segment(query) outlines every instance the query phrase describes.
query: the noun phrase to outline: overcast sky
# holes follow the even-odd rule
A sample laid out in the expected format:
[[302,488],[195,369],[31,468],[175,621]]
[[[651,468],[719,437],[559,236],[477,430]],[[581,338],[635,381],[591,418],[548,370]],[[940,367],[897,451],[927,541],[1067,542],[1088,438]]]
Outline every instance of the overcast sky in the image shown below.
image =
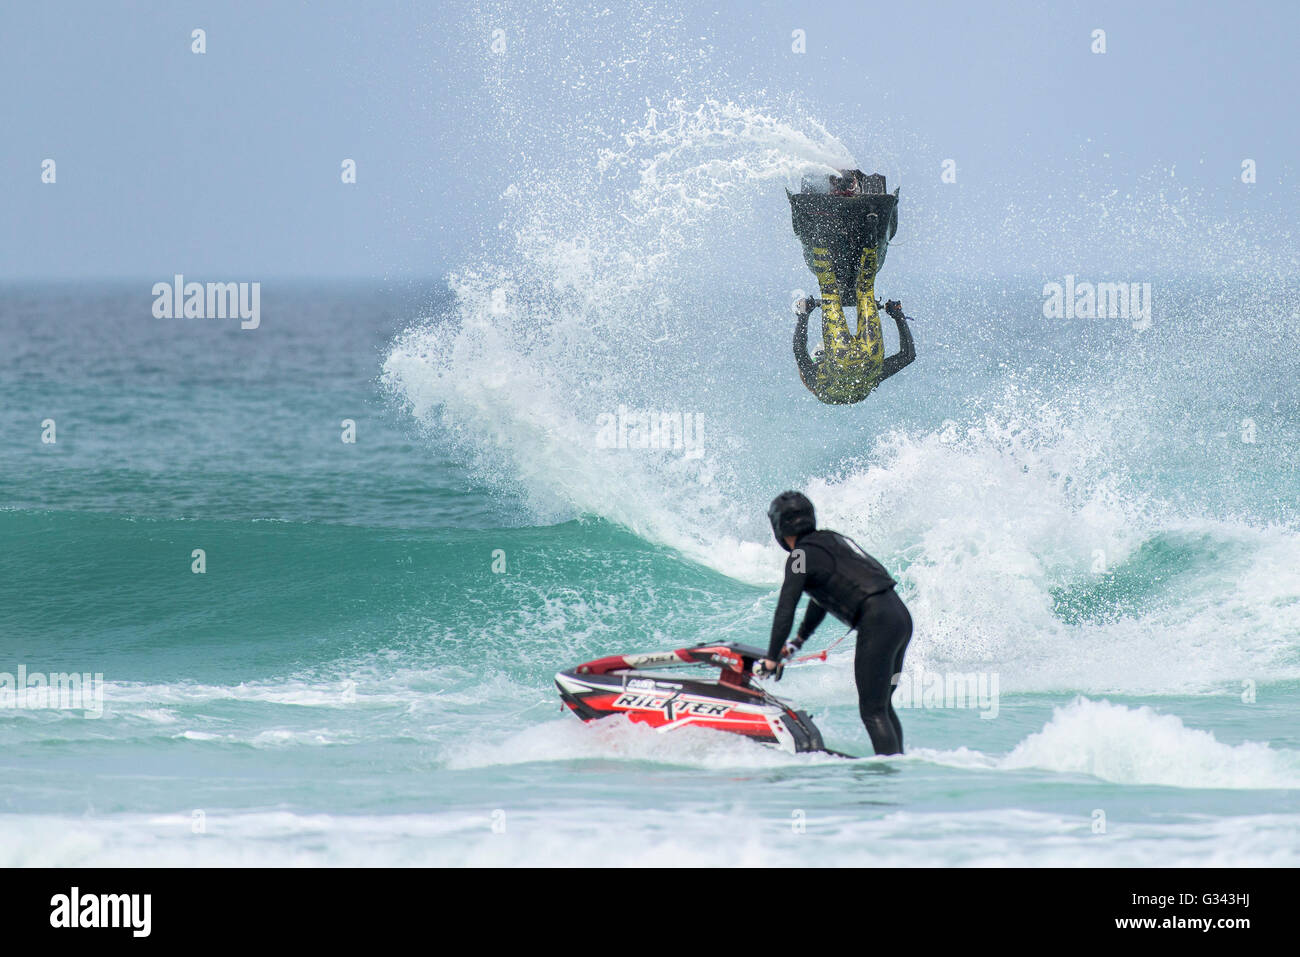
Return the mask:
[[[459,264],[496,227],[500,188],[523,163],[545,163],[545,156],[520,156],[508,130],[493,129],[484,112],[484,52],[499,21],[514,26],[508,4],[478,12],[452,2],[6,2],[0,6],[0,278],[196,276],[253,280],[286,276],[434,277]],[[1300,135],[1295,110],[1300,3],[788,3],[721,0],[698,12],[683,0],[675,25],[656,41],[705,59],[730,81],[717,94],[764,89],[798,94],[854,150],[866,147],[852,118],[868,111],[898,134],[895,176],[919,200],[938,188],[941,159],[957,158],[962,193],[952,191],[953,208],[975,221],[993,191],[1037,197],[1074,190],[1107,153],[1110,180],[1135,182],[1167,167],[1225,217],[1239,210],[1295,226]],[[537,87],[580,75],[600,86],[602,49],[584,40],[567,44],[561,43]],[[645,95],[662,96],[671,86],[672,70],[656,55],[644,62]],[[537,124],[558,135],[563,122],[538,95]],[[1259,184],[1244,190],[1239,180],[1242,159],[1257,161]],[[340,163],[357,161],[357,185],[341,184]],[[1088,49],[1094,28],[1106,30],[1106,54]],[[206,30],[207,53],[190,52],[194,28]],[[791,52],[794,29],[806,30],[808,53]],[[56,184],[40,182],[45,159],[56,161]],[[632,100],[641,92],[624,83],[616,92]]]

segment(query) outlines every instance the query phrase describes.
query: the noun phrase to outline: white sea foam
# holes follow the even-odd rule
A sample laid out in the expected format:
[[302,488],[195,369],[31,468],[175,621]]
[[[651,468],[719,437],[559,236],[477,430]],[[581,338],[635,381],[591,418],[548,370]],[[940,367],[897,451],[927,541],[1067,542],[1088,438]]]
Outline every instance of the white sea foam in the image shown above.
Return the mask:
[[587,725],[567,716],[563,719],[534,725],[494,743],[481,740],[456,742],[445,747],[444,762],[449,769],[465,769],[534,762],[592,759],[635,761],[695,768],[769,768],[839,762],[843,760],[826,754],[792,754],[746,740],[740,736],[702,729],[683,728],[663,734],[646,725],[617,719],[597,722]]
[[[1007,410],[964,428],[953,424],[921,436],[898,432],[881,439],[871,465],[849,467],[841,475],[808,483],[823,523],[856,537],[897,571],[918,629],[908,659],[927,667],[1000,672],[1003,691],[1069,689],[1143,693],[1240,689],[1247,680],[1286,680],[1300,675],[1294,648],[1300,636],[1300,534],[1291,528],[1179,515],[1167,507],[1135,496],[1105,467],[1105,423],[1078,411],[1067,414],[1048,407],[1020,417]],[[1071,617],[1064,595],[1092,607]],[[1178,554],[1169,567],[1150,567],[1161,552]]]
[[810,812],[800,833],[793,831],[788,810],[698,805],[636,810],[594,801],[546,810],[510,810],[496,816],[489,806],[426,814],[358,815],[255,811],[206,814],[204,833],[194,833],[190,814],[104,816],[0,815],[0,866],[114,866],[126,860],[137,866],[553,866],[558,862],[586,867],[783,866],[1148,866],[1156,860],[1168,866],[1295,866],[1300,863],[1300,815],[1262,814],[1220,819],[1184,816],[1173,822],[1109,822],[1105,833],[1093,833],[1090,817],[1015,810],[940,812],[892,811],[876,815]]
[[1003,770],[1039,769],[1058,773],[1087,775],[1117,784],[1216,789],[1300,789],[1300,752],[1248,741],[1235,745],[1224,744],[1211,732],[1187,727],[1178,716],[1161,713],[1147,706],[1136,708],[1082,698],[1055,710],[1052,719],[1041,731],[1031,734],[1006,755],[992,756],[965,748],[954,751],[914,750],[912,758],[971,768]]

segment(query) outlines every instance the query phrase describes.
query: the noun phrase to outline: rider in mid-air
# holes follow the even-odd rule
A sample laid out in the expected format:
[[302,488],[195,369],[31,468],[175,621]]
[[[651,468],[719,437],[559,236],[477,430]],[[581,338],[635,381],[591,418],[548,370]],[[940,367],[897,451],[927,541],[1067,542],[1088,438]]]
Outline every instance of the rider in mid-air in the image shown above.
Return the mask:
[[[802,192],[789,194],[794,232],[802,243],[805,261],[817,279],[822,299],[807,298],[796,304],[797,323],[794,338],[794,352],[802,382],[821,401],[828,404],[850,404],[862,401],[877,385],[911,363],[915,357],[914,343],[899,301],[890,300],[882,307],[897,323],[900,346],[898,353],[886,358],[874,283],[897,227],[898,191],[887,194],[882,174],[865,175],[860,170],[845,170],[830,176],[806,177]],[[810,357],[807,346],[808,315],[819,305],[822,311],[822,346],[818,354]],[[851,294],[856,311],[856,333],[851,333],[845,315],[845,300]]]
[[[914,342],[900,303],[894,299],[884,304],[884,310],[897,324],[900,347],[898,352],[882,359],[883,344],[877,303],[866,309],[860,299],[858,307],[858,335],[850,335],[843,311],[837,307],[833,310],[814,298],[807,298],[795,304],[797,318],[793,346],[800,377],[805,386],[821,401],[828,404],[851,404],[862,400],[878,385],[910,364],[915,358]],[[819,306],[823,306],[823,344],[810,356],[807,345],[808,321],[811,311]]]

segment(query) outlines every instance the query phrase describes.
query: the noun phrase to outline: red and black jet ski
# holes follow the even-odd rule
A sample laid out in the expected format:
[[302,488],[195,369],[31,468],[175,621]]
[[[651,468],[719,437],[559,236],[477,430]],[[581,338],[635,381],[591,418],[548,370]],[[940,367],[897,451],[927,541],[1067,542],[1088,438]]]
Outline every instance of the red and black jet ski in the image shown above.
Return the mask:
[[[613,715],[625,715],[629,720],[645,723],[662,732],[689,726],[732,732],[792,753],[825,751],[821,734],[808,714],[767,693],[752,682],[753,663],[766,655],[754,647],[731,643],[711,643],[665,652],[614,656],[593,660],[557,674],[555,680],[563,702],[581,719],[588,722]],[[666,669],[686,666],[717,667],[721,672],[716,680],[662,673]]]

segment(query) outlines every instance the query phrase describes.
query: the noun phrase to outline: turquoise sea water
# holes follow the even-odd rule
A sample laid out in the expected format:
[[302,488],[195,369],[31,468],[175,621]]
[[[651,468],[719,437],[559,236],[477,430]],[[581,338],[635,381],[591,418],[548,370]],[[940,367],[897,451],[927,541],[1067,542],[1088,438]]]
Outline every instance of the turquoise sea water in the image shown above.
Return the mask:
[[[375,284],[264,284],[262,328],[152,318],[148,283],[5,286],[0,334],[0,671],[103,673],[103,715],[20,708],[0,689],[0,863],[49,864],[1294,864],[1300,859],[1300,530],[1296,524],[1295,287],[1227,286],[1196,275],[1158,281],[1156,323],[1139,333],[1124,321],[1044,320],[1040,280],[914,277],[891,261],[881,292],[904,286],[921,359],[859,408],[820,408],[794,381],[781,283],[729,297],[733,331],[679,334],[669,307],[646,335],[624,311],[626,344],[608,351],[606,316],[555,304],[481,293]],[[902,709],[909,755],[879,760],[787,755],[710,731],[659,735],[618,721],[588,727],[558,708],[553,672],[589,657],[721,639],[764,643],[782,561],[762,516],[768,498],[788,485],[808,489],[827,524],[854,535],[894,571],[917,623],[908,669],[998,678],[997,717],[966,707]],[[776,690],[812,711],[832,747],[865,755],[846,644],[825,663],[792,670]],[[595,421],[620,405],[702,415],[703,452],[598,447]],[[1225,350],[1218,343],[1248,331],[1250,348]],[[356,421],[356,444],[341,442],[344,418]],[[57,442],[41,443],[44,419],[55,420]],[[206,573],[192,573],[193,549],[205,550]]]

